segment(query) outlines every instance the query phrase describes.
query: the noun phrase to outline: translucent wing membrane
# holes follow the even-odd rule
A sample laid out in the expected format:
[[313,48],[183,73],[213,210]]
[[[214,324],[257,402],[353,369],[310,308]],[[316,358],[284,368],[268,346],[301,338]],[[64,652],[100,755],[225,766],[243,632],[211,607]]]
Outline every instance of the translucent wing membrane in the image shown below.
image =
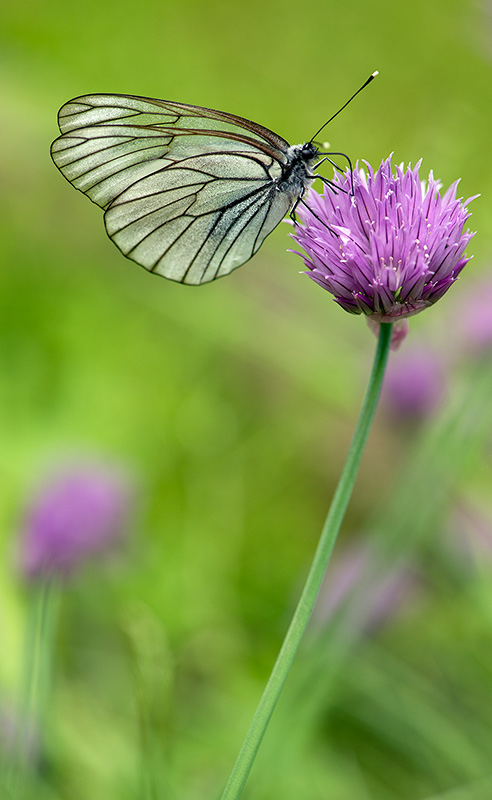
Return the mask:
[[95,94],[77,98],[64,105],[59,113],[59,124],[62,134],[52,145],[52,157],[57,167],[72,184],[105,210],[105,223],[108,234],[123,254],[150,270],[173,280],[194,284],[204,283],[227,274],[251,258],[266,237],[288,212],[295,198],[289,191],[279,191],[290,145],[272,131],[243,118],[200,107],[132,96]]

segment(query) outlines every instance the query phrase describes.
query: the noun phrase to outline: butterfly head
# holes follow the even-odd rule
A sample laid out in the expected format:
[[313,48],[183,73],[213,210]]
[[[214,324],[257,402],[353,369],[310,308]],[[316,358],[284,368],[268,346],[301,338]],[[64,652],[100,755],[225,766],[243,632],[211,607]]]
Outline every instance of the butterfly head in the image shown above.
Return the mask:
[[301,153],[303,160],[308,162],[313,160],[317,157],[318,153],[318,149],[314,142],[310,141],[305,143],[301,146]]
[[288,169],[300,165],[308,171],[318,156],[319,151],[317,146],[311,141],[305,143],[291,146],[286,153]]

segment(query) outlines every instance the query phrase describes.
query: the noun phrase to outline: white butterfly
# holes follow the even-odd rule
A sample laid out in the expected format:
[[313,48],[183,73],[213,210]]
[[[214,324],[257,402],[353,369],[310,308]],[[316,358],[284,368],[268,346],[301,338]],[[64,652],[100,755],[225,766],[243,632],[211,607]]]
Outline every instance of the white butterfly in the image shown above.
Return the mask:
[[92,94],[75,98],[61,107],[58,118],[61,135],[50,147],[53,161],[68,181],[104,209],[104,220],[108,235],[124,255],[151,271],[175,281],[190,284],[202,284],[226,275],[249,260],[257,251],[265,239],[299,200],[317,175],[312,171],[319,152],[313,142],[292,146],[284,139],[263,126],[238,116],[202,107],[129,95]]

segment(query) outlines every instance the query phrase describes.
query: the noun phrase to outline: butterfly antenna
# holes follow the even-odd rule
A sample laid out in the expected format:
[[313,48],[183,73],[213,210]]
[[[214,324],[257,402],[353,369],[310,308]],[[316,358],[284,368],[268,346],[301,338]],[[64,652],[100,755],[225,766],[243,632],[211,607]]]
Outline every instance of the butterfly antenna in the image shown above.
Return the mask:
[[319,134],[334,118],[340,114],[359,93],[380,73],[376,69],[369,77],[357,91],[339,108],[337,112],[330,117],[316,132],[311,139],[310,142],[313,142]]

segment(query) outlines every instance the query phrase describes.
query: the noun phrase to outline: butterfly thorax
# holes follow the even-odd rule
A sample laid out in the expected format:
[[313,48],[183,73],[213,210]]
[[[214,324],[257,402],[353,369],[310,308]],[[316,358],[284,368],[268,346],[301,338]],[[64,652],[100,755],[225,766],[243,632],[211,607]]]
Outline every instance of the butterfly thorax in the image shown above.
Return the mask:
[[318,150],[312,142],[295,145],[290,146],[286,153],[286,162],[283,168],[282,175],[278,182],[277,189],[291,195],[294,199],[298,197],[308,188],[315,178],[315,174],[310,170],[317,156]]

